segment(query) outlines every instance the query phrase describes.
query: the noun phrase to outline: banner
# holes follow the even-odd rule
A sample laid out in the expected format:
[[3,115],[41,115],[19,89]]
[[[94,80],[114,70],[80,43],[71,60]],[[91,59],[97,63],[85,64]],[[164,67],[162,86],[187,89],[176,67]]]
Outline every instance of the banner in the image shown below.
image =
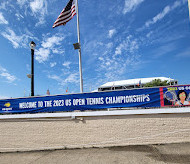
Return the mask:
[[190,105],[190,87],[188,84],[183,86],[174,86],[151,88],[146,88],[129,90],[125,90],[105,92],[83,93],[79,94],[57,95],[51,96],[35,97],[21,98],[0,100],[0,114],[9,113],[34,113],[46,112],[69,111],[73,111],[78,110],[82,111],[87,110],[97,110],[109,108],[122,108],[127,107],[146,108],[153,107],[176,106],[185,106]]
[[167,106],[186,106],[190,105],[190,85],[185,85],[181,86],[171,86],[160,88],[161,94],[161,105],[162,107]]

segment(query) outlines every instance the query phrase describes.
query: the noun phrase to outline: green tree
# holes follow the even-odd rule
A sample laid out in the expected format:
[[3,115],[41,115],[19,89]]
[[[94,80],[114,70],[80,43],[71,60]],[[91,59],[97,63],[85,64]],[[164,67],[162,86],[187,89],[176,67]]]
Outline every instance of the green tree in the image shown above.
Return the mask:
[[167,86],[171,84],[167,81],[168,80],[163,81],[159,79],[154,79],[156,80],[152,80],[151,82],[145,84],[144,87],[148,87],[161,86]]

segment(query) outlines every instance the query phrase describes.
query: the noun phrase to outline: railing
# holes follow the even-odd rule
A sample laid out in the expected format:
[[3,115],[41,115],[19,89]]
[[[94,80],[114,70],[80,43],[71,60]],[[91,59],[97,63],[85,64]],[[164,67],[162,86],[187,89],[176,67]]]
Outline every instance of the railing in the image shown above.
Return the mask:
[[103,111],[100,111],[74,112],[53,113],[47,113],[29,114],[24,114],[4,115],[0,115],[0,120],[19,119],[26,119],[45,118],[66,118],[75,119],[78,117],[92,117],[111,116],[115,116],[134,115],[141,115],[160,114],[175,114],[186,113],[190,113],[190,107],[182,107],[178,108],[164,108],[150,109],[126,110],[122,109],[124,110]]

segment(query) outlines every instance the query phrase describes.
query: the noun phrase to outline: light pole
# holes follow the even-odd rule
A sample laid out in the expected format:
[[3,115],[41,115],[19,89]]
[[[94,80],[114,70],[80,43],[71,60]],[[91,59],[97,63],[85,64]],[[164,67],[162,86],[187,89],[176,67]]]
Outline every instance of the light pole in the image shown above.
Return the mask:
[[34,96],[34,52],[36,45],[33,41],[30,42],[31,54],[31,96]]
[[80,79],[80,90],[82,94],[83,92],[83,83],[82,72],[82,68],[81,55],[81,47],[80,42],[73,44],[75,50],[76,50],[78,49],[79,53],[79,65]]

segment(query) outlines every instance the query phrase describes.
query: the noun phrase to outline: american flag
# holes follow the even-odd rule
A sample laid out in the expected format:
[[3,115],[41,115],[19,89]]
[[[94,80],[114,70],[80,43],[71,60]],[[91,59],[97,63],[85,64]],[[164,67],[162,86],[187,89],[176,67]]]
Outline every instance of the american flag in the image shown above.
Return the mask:
[[74,15],[76,15],[75,6],[75,0],[70,0],[66,6],[62,11],[61,13],[56,20],[53,25],[53,28],[58,27],[56,26],[64,25],[73,18]]

